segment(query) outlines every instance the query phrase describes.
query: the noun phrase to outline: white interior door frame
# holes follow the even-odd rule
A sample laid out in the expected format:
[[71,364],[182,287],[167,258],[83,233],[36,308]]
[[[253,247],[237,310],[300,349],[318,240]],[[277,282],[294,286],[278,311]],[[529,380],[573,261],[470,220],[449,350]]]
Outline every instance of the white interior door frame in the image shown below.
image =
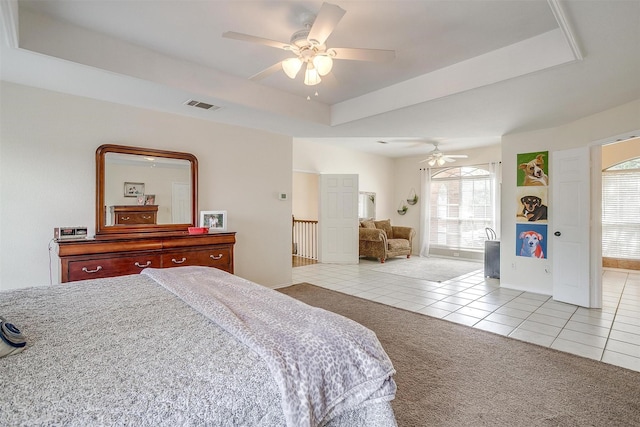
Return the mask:
[[597,308],[602,308],[602,275],[603,271],[602,266],[602,172],[601,168],[602,162],[602,144],[595,144],[590,147],[591,172],[590,181],[591,204],[590,251],[590,267],[589,276],[591,277],[590,300],[590,307]]
[[621,134],[595,141],[590,145],[591,163],[592,164],[591,171],[590,189],[591,195],[591,225],[590,238],[591,242],[590,263],[590,275],[593,279],[591,285],[591,307],[602,307],[602,200],[602,146],[613,143],[620,142],[640,136],[640,128],[627,133]]

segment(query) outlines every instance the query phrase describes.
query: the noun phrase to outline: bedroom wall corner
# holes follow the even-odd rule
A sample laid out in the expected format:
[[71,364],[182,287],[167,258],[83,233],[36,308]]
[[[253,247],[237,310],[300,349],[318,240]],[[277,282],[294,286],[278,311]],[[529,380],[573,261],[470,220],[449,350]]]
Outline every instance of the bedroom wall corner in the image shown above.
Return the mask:
[[0,191],[2,195],[0,212],[0,290],[45,285],[59,282],[59,261],[54,250],[50,253],[47,247],[53,236],[53,227],[87,225],[91,236],[95,230],[95,151],[98,146],[107,143],[189,152],[197,156],[199,163],[199,210],[228,210],[228,230],[238,232],[235,252],[235,274],[269,287],[291,282],[291,202],[277,199],[278,192],[291,192],[292,137],[204,120],[120,105],[0,81],[0,132]]

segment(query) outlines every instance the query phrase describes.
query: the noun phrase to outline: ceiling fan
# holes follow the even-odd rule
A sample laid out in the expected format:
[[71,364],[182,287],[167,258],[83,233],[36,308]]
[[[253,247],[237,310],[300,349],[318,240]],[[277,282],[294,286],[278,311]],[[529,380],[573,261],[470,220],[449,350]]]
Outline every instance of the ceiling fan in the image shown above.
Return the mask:
[[229,31],[223,33],[222,37],[243,41],[252,42],[289,51],[295,56],[279,62],[249,78],[254,81],[262,79],[282,69],[289,78],[294,79],[304,64],[305,68],[304,83],[311,86],[321,83],[321,77],[326,75],[331,71],[334,59],[380,62],[391,61],[395,56],[395,51],[391,50],[364,49],[358,48],[327,48],[326,41],[346,12],[338,6],[324,2],[316,17],[311,16],[307,18],[303,29],[295,32],[291,37],[289,43],[285,43],[241,33]]
[[436,166],[434,165],[442,166],[448,162],[453,162],[459,158],[468,158],[468,155],[448,155],[442,152],[438,147],[439,142],[432,142],[434,149],[429,153],[429,157],[419,162],[420,163],[426,162],[430,166]]

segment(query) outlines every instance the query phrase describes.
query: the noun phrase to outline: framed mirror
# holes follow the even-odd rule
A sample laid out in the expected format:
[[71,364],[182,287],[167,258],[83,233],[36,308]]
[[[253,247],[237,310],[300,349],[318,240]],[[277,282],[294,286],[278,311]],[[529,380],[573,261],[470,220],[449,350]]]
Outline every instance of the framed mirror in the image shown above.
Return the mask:
[[360,220],[374,220],[376,216],[376,210],[375,212],[376,202],[376,192],[359,192],[359,202],[358,207]]
[[96,237],[120,237],[124,234],[130,234],[161,232],[182,232],[197,224],[197,159],[193,154],[115,145],[102,145],[96,151]]

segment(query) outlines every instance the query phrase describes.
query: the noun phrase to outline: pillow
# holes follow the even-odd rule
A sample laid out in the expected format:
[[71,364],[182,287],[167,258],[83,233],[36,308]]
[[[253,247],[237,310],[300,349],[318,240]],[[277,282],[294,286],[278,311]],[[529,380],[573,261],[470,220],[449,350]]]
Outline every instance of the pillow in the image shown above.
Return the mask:
[[392,227],[390,223],[390,219],[386,220],[376,221],[374,221],[375,228],[381,229],[384,230],[387,236],[387,239],[393,239],[393,232]]
[[365,220],[360,222],[360,226],[364,228],[375,229],[376,227],[373,220]]

